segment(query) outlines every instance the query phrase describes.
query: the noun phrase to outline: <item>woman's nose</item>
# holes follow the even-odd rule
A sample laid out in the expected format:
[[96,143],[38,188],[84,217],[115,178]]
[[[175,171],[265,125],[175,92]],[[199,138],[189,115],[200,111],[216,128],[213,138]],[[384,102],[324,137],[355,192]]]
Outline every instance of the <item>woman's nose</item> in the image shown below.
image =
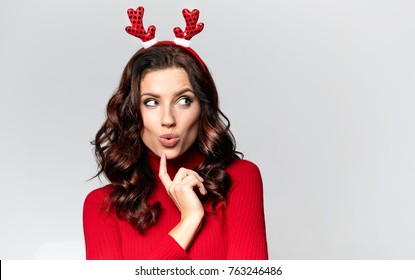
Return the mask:
[[174,113],[170,107],[168,106],[165,107],[163,111],[161,121],[162,126],[166,127],[170,127],[175,126],[175,122]]

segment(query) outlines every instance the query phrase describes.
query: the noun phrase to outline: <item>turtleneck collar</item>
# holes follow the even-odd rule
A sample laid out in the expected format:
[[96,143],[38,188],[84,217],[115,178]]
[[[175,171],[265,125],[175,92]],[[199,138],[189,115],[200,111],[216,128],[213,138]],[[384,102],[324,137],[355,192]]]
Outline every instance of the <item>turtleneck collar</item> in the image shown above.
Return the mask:
[[[172,179],[180,168],[183,167],[188,169],[192,169],[198,166],[203,160],[203,155],[199,151],[197,145],[192,145],[187,151],[178,157],[174,159],[167,160],[167,169],[168,173]],[[160,163],[160,157],[154,153],[149,149],[147,149],[147,156],[148,162],[153,171],[158,175]]]

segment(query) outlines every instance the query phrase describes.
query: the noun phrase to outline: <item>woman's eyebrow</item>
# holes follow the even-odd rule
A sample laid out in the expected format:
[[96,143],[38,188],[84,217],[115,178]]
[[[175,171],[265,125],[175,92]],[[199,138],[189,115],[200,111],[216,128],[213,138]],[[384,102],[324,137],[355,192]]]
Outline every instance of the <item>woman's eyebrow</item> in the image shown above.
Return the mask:
[[174,94],[175,98],[176,97],[186,92],[190,92],[194,94],[193,90],[190,88],[187,88],[183,89]]
[[[175,93],[174,96],[176,97],[186,92],[190,92],[194,94],[193,90],[190,88],[187,88],[183,89]],[[149,92],[146,92],[141,94],[141,97],[146,96],[148,96],[156,98],[160,98],[160,95],[158,94],[153,93]]]
[[160,95],[152,93],[143,93],[142,92],[141,97],[148,95],[146,96],[150,96],[156,98],[160,98]]

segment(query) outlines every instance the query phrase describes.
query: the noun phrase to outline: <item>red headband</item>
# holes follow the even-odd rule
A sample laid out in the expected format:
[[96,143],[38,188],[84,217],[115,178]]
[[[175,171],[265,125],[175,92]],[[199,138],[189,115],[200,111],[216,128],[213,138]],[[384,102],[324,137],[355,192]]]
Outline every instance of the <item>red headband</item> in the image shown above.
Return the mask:
[[[147,32],[144,28],[143,19],[144,13],[144,9],[141,5],[135,10],[130,8],[127,12],[132,26],[128,26],[125,28],[128,33],[140,39],[142,42],[144,48],[148,48],[158,42],[155,36],[156,28],[154,25],[148,27]],[[191,12],[187,9],[183,9],[182,13],[186,22],[186,27],[184,31],[179,27],[173,29],[175,36],[174,42],[179,45],[189,47],[191,38],[196,35],[202,31],[204,27],[204,23],[197,23],[199,16],[199,10],[195,9]]]
[[[199,18],[199,10],[195,9],[192,12],[187,9],[183,9],[182,13],[186,23],[186,27],[184,31],[179,27],[174,28],[173,31],[175,35],[174,41],[163,41],[158,44],[175,44],[186,48],[199,62],[202,66],[205,71],[207,70],[205,65],[199,56],[194,50],[190,48],[191,39],[202,31],[204,27],[204,23],[197,23]],[[131,8],[127,11],[132,26],[128,26],[125,28],[126,32],[140,39],[144,48],[148,48],[156,44],[157,40],[155,35],[156,29],[155,25],[150,25],[146,31],[144,27],[143,21],[144,11],[144,7],[140,6],[135,10]]]

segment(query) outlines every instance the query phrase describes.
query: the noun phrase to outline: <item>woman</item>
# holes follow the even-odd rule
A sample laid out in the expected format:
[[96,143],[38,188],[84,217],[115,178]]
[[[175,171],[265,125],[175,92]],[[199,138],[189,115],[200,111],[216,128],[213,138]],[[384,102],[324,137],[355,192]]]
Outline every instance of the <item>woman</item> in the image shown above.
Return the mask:
[[261,175],[255,164],[239,158],[227,119],[218,107],[218,96],[214,82],[205,64],[193,50],[170,42],[160,42],[150,47],[139,50],[126,65],[118,89],[109,101],[107,108],[107,118],[95,137],[95,151],[100,169],[97,175],[104,174],[112,184],[92,191],[85,200],[83,219],[87,259],[268,259],[265,231]]

